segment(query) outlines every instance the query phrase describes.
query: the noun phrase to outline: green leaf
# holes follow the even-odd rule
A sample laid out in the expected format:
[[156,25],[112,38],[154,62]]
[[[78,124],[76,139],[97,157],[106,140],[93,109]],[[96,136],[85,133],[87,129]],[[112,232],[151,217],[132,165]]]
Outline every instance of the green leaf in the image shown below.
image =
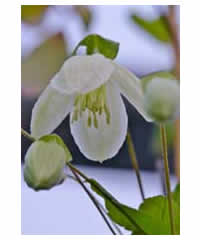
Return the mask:
[[163,16],[159,17],[158,19],[152,20],[146,20],[136,15],[132,15],[131,17],[134,22],[141,28],[150,34],[158,40],[163,42],[167,43],[171,41],[170,34],[168,29],[168,25],[165,17]]
[[84,46],[86,47],[86,51],[88,55],[90,55],[98,52],[99,53],[100,53],[106,57],[112,59],[114,59],[117,55],[119,48],[119,43],[102,37],[101,36],[96,34],[91,34],[93,35],[89,35],[79,42],[72,54],[72,55],[76,55],[76,53],[79,47]]
[[174,80],[176,79],[174,74],[172,72],[164,71],[160,71],[158,72],[153,72],[149,74],[142,77],[141,80],[142,86],[145,92],[145,90],[147,85],[153,78],[157,78],[170,79]]
[[[158,196],[146,199],[145,200],[139,207],[139,212],[152,217],[152,224],[155,225],[157,221],[157,233],[153,233],[155,234],[169,235],[171,234],[169,217],[168,202],[167,198],[163,196]],[[173,200],[173,205],[175,224],[176,234],[180,234],[180,207],[174,199]],[[152,228],[152,230],[156,230],[154,229]]]
[[[171,233],[170,229],[169,220],[168,205],[167,198],[163,196],[158,196],[151,198],[145,200],[138,210],[125,205],[119,202],[108,192],[98,183],[92,179],[88,179],[89,184],[90,183],[92,190],[96,192],[100,196],[104,199],[106,207],[108,211],[108,214],[112,220],[126,229],[131,231],[135,235],[140,235],[144,234],[153,235],[170,235]],[[179,234],[180,230],[180,207],[174,199],[173,203],[176,229],[176,233]]]

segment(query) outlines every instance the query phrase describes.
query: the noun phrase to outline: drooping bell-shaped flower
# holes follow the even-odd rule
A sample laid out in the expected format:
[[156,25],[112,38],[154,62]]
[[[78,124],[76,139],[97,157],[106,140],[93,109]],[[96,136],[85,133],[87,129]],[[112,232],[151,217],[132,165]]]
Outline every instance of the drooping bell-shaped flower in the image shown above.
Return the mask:
[[112,157],[117,154],[123,143],[126,137],[128,121],[126,109],[120,94],[126,97],[128,100],[147,121],[151,120],[145,112],[143,107],[144,97],[140,81],[134,74],[100,54],[95,54],[88,56],[75,56],[68,59],[63,65],[61,69],[53,78],[50,83],[41,95],[33,108],[31,123],[31,134],[37,138],[50,133],[70,114],[70,124],[71,132],[76,143],[82,153],[89,159],[101,162]]

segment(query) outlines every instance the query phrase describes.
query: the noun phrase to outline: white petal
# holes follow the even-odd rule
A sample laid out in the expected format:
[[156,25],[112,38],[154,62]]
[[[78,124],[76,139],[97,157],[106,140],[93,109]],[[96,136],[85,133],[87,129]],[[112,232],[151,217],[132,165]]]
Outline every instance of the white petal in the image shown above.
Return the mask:
[[110,60],[99,54],[88,56],[75,56],[68,59],[64,64],[61,69],[59,73],[59,77],[53,79],[52,82],[53,86],[61,91],[63,91],[68,94],[81,93],[86,93],[95,89],[106,82],[109,78],[114,70],[114,66]]
[[52,88],[50,84],[43,92],[35,104],[33,108],[31,122],[31,133],[34,137],[38,138],[44,135],[51,133],[64,119],[71,110],[73,106],[73,102],[74,98],[73,96],[64,95],[64,94],[59,92],[54,88]]
[[144,95],[140,81],[134,74],[130,72],[126,69],[122,67],[117,64],[113,63],[115,66],[115,70],[112,74],[110,80],[113,81],[117,81],[120,91],[127,99],[136,109],[144,118],[147,121],[152,121],[144,109]]
[[105,115],[103,113],[100,117],[98,114],[98,128],[93,127],[95,126],[88,127],[88,113],[85,111],[82,115],[81,119],[72,123],[70,123],[71,131],[75,141],[80,150],[88,159],[101,162],[107,159],[111,158],[117,154],[122,145],[125,140],[127,132],[128,119],[125,107],[119,92],[117,85],[109,81],[106,86],[107,86],[107,104],[111,114],[111,120],[110,125],[106,123]]

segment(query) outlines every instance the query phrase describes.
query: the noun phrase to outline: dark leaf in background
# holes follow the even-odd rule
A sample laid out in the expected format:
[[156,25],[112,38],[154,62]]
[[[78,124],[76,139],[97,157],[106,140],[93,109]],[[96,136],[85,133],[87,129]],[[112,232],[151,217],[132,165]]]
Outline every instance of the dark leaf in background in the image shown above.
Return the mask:
[[90,25],[92,21],[93,16],[91,11],[89,7],[85,5],[74,5],[74,8],[77,13],[81,18],[85,27],[85,30],[88,30]]
[[170,36],[169,30],[168,29],[168,25],[165,17],[163,16],[161,16],[157,19],[153,20],[146,20],[136,15],[132,15],[131,18],[134,22],[136,24],[145,31],[152,35],[153,37],[162,42],[163,42],[167,43],[171,41]]
[[75,55],[79,47],[84,46],[86,47],[87,54],[90,55],[95,53],[96,52],[100,53],[106,57],[112,59],[113,59],[117,56],[119,49],[119,43],[102,37],[100,35],[94,34],[90,34],[92,35],[89,35],[79,42],[79,43],[74,50],[72,54],[73,55]]
[[47,85],[49,81],[53,76],[59,70],[63,63],[67,55],[65,43],[63,35],[59,33],[46,41],[29,56],[22,60],[21,69],[22,88],[25,93],[30,93],[30,95],[36,95],[40,93]]
[[22,5],[21,8],[21,17],[22,21],[25,21],[32,24],[35,24],[39,22],[43,16],[44,12],[47,10],[48,6],[49,5]]

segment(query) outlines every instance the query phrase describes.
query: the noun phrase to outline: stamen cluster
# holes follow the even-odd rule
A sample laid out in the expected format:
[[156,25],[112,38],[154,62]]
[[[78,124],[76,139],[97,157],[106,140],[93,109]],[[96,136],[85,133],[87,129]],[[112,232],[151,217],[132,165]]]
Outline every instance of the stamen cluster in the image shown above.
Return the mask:
[[106,119],[106,123],[109,124],[110,122],[110,113],[107,105],[106,92],[106,88],[105,84],[103,85],[102,85],[98,88],[86,94],[81,94],[79,95],[75,98],[73,115],[72,119],[72,123],[78,120],[78,118],[82,116],[82,112],[84,112],[88,109],[88,127],[91,127],[92,125],[96,128],[98,128],[98,119],[97,115],[102,115],[104,112]]

